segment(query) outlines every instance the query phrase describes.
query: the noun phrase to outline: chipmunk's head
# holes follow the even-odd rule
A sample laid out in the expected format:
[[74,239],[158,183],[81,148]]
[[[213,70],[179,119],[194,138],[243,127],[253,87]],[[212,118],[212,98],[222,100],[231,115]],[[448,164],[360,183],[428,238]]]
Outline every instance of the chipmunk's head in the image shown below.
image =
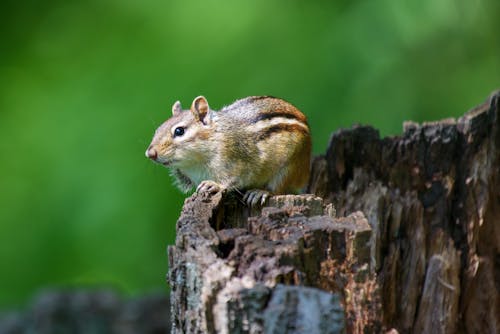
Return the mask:
[[183,110],[179,101],[175,102],[172,108],[172,117],[162,124],[156,131],[151,143],[146,151],[146,156],[152,160],[168,167],[187,168],[192,168],[198,166],[202,167],[207,158],[209,151],[206,140],[210,138],[212,130],[212,114],[207,101],[203,96],[198,96],[192,103],[190,110]]

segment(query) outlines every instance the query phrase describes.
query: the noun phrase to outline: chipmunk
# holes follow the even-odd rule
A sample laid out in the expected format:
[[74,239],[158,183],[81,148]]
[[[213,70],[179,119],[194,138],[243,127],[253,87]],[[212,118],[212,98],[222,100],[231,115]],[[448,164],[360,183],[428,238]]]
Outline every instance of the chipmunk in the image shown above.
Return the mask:
[[241,99],[217,111],[210,109],[206,97],[200,96],[193,100],[190,110],[183,110],[179,101],[174,103],[172,109],[173,116],[162,124],[156,131],[151,143],[146,151],[146,157],[169,168],[176,181],[178,187],[185,193],[197,185],[197,191],[207,191],[214,192],[224,190],[246,191],[243,201],[251,206],[264,204],[270,194],[295,193],[305,185],[309,176],[311,148],[311,137],[306,117],[299,110],[289,103],[281,99],[268,96],[254,96]]

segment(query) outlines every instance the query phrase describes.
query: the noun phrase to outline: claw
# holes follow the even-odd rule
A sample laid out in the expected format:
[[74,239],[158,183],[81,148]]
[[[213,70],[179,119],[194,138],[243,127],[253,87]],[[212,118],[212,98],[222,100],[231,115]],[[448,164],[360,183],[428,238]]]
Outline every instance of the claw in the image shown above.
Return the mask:
[[264,192],[261,197],[261,200],[260,205],[262,206],[266,203],[268,198],[270,194],[268,192]]
[[252,199],[251,204],[252,207],[258,206],[257,205],[260,201],[260,196],[259,194],[255,194]]
[[247,205],[251,207],[262,206],[265,204],[270,195],[270,193],[269,192],[264,190],[254,189],[255,190],[250,190],[246,192],[243,198],[243,200]]
[[244,203],[248,203],[248,200],[250,193],[248,190],[247,193],[246,191],[243,197],[243,201]]
[[224,189],[225,188],[221,185],[213,181],[209,180],[206,180],[201,182],[198,186],[196,190],[197,193],[206,192],[210,194],[213,194],[218,192]]

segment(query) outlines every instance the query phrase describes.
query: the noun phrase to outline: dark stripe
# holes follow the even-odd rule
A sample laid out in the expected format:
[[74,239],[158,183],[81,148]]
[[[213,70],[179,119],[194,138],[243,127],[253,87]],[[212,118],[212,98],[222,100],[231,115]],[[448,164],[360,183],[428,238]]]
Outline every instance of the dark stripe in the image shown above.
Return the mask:
[[259,121],[271,119],[277,117],[281,117],[289,119],[293,119],[297,120],[301,122],[304,122],[304,117],[300,117],[299,118],[297,114],[278,112],[266,112],[257,116],[253,121],[253,123],[259,122]]
[[257,137],[257,140],[262,140],[268,138],[274,134],[285,131],[288,132],[299,132],[304,135],[308,135],[309,133],[308,129],[302,126],[294,124],[278,124],[262,130]]
[[232,109],[241,107],[255,102],[256,101],[268,99],[275,99],[274,97],[266,96],[251,96],[236,101],[232,104],[222,109]]
[[255,101],[265,99],[278,99],[272,96],[251,96],[246,98],[243,100],[251,101]]
[[243,106],[256,103],[256,101],[260,101],[269,100],[269,102],[265,104],[259,103],[256,106],[257,109],[260,109],[258,115],[250,122],[255,123],[264,120],[268,120],[277,117],[281,117],[289,119],[294,119],[306,125],[308,125],[306,117],[298,110],[292,105],[285,101],[281,99],[270,96],[251,96],[238,101],[230,107],[239,108],[243,107]]

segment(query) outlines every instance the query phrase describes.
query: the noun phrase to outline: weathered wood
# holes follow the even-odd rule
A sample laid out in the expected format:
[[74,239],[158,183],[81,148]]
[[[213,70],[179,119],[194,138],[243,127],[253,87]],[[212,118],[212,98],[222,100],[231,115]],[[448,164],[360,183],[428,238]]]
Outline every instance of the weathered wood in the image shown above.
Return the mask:
[[374,256],[374,265],[382,291],[383,324],[388,328],[396,328],[399,332],[428,333],[500,333],[500,186],[499,182],[500,156],[500,141],[499,94],[497,91],[484,103],[457,120],[450,119],[421,125],[406,122],[403,136],[380,139],[377,131],[369,127],[357,127],[336,132],[332,137],[326,155],[315,158],[310,190],[334,204],[340,217],[359,210],[365,214],[373,230],[372,248]]
[[[193,333],[213,332],[226,333],[303,333],[307,328],[310,333],[342,333],[345,329],[358,327],[375,329],[380,326],[376,317],[376,306],[370,314],[363,311],[363,305],[369,300],[378,300],[375,278],[370,267],[370,246],[371,230],[367,221],[361,213],[354,213],[345,218],[333,218],[334,211],[331,205],[324,205],[322,199],[309,195],[271,197],[269,207],[263,208],[259,215],[250,217],[245,228],[239,227],[239,221],[235,219],[233,227],[227,216],[234,217],[234,203],[225,206],[221,193],[212,196],[208,194],[196,194],[187,200],[178,223],[178,233],[176,245],[169,248],[171,272],[169,277],[172,289],[174,332]],[[340,297],[346,285],[350,285],[355,295],[342,302],[348,313],[346,317],[340,303]],[[360,324],[359,313],[365,315],[364,323]],[[226,203],[238,200],[230,197],[226,199]],[[215,227],[221,225],[225,228],[217,231]],[[282,306],[276,307],[282,300],[286,301]],[[293,289],[282,284],[298,286]]]
[[187,199],[177,226],[176,245],[169,248],[173,333],[367,333],[388,331],[394,333],[497,333],[500,329],[500,176],[499,93],[492,95],[487,102],[458,119],[423,124],[405,123],[403,136],[382,138],[374,128],[359,126],[333,133],[326,155],[314,158],[309,188],[310,195],[272,197],[266,207],[249,211],[235,194],[199,193]]

